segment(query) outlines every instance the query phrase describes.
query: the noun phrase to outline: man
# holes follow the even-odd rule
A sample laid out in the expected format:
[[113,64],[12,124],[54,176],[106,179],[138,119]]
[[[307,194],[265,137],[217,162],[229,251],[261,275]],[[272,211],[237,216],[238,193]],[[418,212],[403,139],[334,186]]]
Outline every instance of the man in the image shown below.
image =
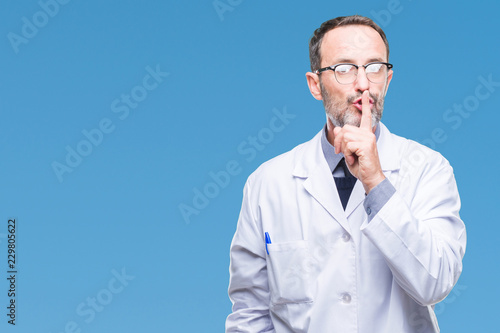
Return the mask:
[[233,311],[226,320],[226,332],[349,332],[374,333],[439,332],[433,307],[448,295],[460,276],[466,243],[465,227],[459,216],[460,201],[451,165],[439,154],[415,142],[394,135],[380,122],[386,93],[393,75],[389,59],[389,46],[384,32],[370,19],[359,16],[337,18],[323,23],[310,40],[311,71],[306,74],[311,94],[318,100],[323,100],[327,118],[326,126],[311,140],[263,164],[248,178],[237,228],[231,247],[231,255],[229,295],[233,303]]

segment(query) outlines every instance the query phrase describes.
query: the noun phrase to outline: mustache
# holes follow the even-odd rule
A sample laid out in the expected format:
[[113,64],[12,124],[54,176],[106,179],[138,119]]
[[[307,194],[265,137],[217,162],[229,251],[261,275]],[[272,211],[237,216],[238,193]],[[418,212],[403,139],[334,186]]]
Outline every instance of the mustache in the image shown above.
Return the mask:
[[[350,104],[354,102],[356,100],[362,97],[362,93],[357,93],[357,94],[349,96],[347,99],[347,102]],[[376,105],[378,101],[378,96],[372,95],[374,94],[369,93],[369,97],[372,99],[374,104]]]

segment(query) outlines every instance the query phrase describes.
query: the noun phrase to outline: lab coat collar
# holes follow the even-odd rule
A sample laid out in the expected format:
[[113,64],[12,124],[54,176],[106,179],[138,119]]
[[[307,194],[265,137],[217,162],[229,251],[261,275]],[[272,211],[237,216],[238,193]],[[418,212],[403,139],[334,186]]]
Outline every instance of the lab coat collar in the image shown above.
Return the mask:
[[[315,137],[301,146],[294,162],[294,168],[293,175],[302,178],[307,178],[319,167],[330,169],[322,151],[321,140],[323,127],[315,136]],[[382,122],[379,123],[380,133],[377,143],[378,152],[381,165],[383,171],[391,171],[398,170],[400,167],[401,148],[393,137],[393,135]]]
[[346,230],[350,233],[350,229],[345,212],[342,206],[334,180],[329,167],[322,150],[321,143],[322,130],[313,139],[299,146],[295,156],[293,173],[293,177],[304,178],[303,185],[305,190]]
[[377,145],[380,163],[381,163],[382,171],[394,171],[400,169],[401,162],[400,158],[402,155],[402,150],[404,148],[396,139],[394,134],[392,134],[384,124],[380,122],[379,124],[380,130],[380,135],[377,141]]
[[[332,174],[324,155],[321,144],[322,130],[312,139],[300,146],[295,156],[293,174],[294,177],[305,178],[304,187],[308,192],[312,196],[341,224],[343,228],[350,232],[350,228],[348,223],[347,218],[364,199],[364,190],[360,181],[356,183],[345,211],[342,207]],[[377,141],[378,152],[382,169],[384,172],[388,172],[399,169],[400,162],[397,156],[401,156],[397,150],[401,148],[396,142],[387,128],[380,122],[380,135]]]

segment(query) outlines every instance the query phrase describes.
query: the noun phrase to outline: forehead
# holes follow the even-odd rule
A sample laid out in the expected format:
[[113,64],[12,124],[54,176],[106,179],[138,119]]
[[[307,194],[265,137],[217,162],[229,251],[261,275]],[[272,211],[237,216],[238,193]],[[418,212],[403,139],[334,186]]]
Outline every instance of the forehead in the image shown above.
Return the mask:
[[383,61],[387,61],[386,47],[381,37],[377,31],[370,27],[361,25],[349,25],[335,28],[326,33],[322,40],[321,49],[321,53],[322,65],[328,66],[340,61],[344,61],[348,60],[357,64],[364,64],[375,59]]

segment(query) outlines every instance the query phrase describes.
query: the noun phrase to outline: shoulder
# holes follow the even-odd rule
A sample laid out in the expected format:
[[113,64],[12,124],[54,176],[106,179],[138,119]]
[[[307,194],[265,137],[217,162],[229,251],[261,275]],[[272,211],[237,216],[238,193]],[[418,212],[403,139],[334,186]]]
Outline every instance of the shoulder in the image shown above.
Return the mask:
[[383,124],[381,129],[382,153],[387,160],[391,158],[387,155],[397,156],[397,163],[401,170],[410,170],[415,171],[419,170],[423,171],[435,168],[451,168],[451,167],[447,159],[440,153],[416,141],[391,133]]
[[297,167],[311,160],[310,156],[317,155],[318,147],[320,150],[321,136],[321,131],[312,138],[312,139],[296,146],[292,149],[273,158],[263,163],[249,176],[248,181],[253,183],[265,181],[266,182],[275,182],[279,180],[287,179],[291,178],[294,171]]

